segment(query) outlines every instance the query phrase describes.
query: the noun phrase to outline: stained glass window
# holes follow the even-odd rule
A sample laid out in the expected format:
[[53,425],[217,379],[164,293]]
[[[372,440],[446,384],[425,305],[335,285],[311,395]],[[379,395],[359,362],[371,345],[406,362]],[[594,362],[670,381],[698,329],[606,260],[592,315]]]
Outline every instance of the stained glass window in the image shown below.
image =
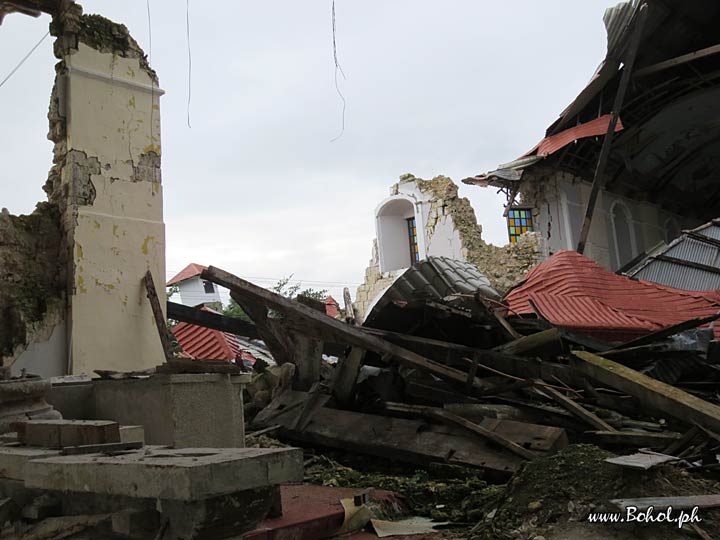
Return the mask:
[[520,235],[526,232],[530,232],[534,231],[532,215],[532,208],[520,208],[514,207],[509,210],[508,217],[508,224],[509,238],[511,243],[516,243]]
[[419,263],[419,247],[417,239],[417,232],[416,221],[414,217],[406,219],[408,226],[408,232],[410,252],[411,264]]

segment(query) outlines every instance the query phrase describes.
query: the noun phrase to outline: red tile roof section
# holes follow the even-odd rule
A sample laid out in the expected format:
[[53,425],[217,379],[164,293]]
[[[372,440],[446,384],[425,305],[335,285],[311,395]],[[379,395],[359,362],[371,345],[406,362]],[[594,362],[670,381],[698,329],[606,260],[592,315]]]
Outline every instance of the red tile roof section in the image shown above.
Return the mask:
[[194,263],[191,263],[182,270],[175,276],[167,282],[166,286],[170,286],[183,281],[199,275],[208,267]]
[[[557,326],[579,331],[610,341],[626,341],[687,320],[709,316],[720,312],[720,291],[684,291],[645,281],[635,281],[607,270],[594,261],[573,251],[560,251],[531,270],[524,281],[506,295],[505,300],[511,312],[523,315],[536,314]],[[715,325],[715,336],[720,338],[720,325]]]
[[215,359],[234,360],[240,350],[235,337],[231,334],[183,322],[181,322],[172,328],[172,331],[181,346],[186,353],[194,358],[201,359]]
[[340,313],[339,305],[335,299],[331,295],[324,300],[325,306],[325,310],[327,315],[334,318],[338,317]]

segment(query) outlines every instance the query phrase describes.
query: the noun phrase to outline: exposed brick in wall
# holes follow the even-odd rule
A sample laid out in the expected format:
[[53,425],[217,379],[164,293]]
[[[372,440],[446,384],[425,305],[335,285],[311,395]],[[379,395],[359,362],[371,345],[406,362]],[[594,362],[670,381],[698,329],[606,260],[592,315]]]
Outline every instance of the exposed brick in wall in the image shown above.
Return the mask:
[[[502,294],[523,278],[527,271],[541,260],[543,252],[539,235],[535,233],[528,233],[522,236],[518,243],[500,247],[486,243],[482,238],[482,228],[468,199],[458,195],[458,186],[447,176],[438,176],[430,180],[417,178],[410,174],[400,176],[400,183],[393,185],[390,194],[398,194],[403,183],[414,182],[422,193],[429,194],[430,209],[425,227],[426,236],[432,239],[437,223],[446,216],[450,217],[455,230],[459,233],[462,248],[461,252],[463,258],[475,264],[488,278],[495,289]],[[363,318],[376,296],[393,282],[398,271],[384,274],[380,272],[377,254],[377,240],[373,242],[373,256],[365,273],[365,281],[357,290],[355,307],[359,318]]]

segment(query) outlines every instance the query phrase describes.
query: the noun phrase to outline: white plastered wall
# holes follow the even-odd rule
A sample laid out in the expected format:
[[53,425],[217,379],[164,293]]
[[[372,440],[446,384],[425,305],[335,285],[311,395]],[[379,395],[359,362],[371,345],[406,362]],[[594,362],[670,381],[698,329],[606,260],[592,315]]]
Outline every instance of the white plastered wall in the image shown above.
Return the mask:
[[[165,234],[163,220],[162,189],[159,176],[153,181],[139,179],[135,171],[143,154],[160,154],[159,90],[137,59],[124,58],[112,53],[101,53],[80,42],[78,51],[64,58],[67,72],[60,98],[67,122],[67,151],[82,151],[90,158],[98,158],[101,173],[90,176],[96,195],[92,204],[75,206],[76,218],[70,208],[65,217],[72,253],[72,284],[69,301],[68,340],[70,373],[91,373],[96,369],[128,371],[153,367],[162,362],[163,353],[142,279],[148,269],[153,274],[161,305],[165,308]],[[67,166],[62,173],[62,183],[72,185],[72,171]]]
[[[598,196],[585,252],[587,256],[592,258],[608,269],[615,270],[625,261],[619,261],[611,210],[618,204],[627,209],[630,215],[631,235],[631,250],[634,256],[651,248],[663,240],[667,221],[671,217],[684,228],[700,225],[678,215],[674,215],[651,203],[637,201],[602,190]],[[590,193],[590,183],[576,179],[566,173],[557,173],[552,177],[540,181],[545,183],[536,200],[525,201],[534,206],[535,229],[542,235],[550,253],[563,249],[576,249],[585,210],[585,205]]]

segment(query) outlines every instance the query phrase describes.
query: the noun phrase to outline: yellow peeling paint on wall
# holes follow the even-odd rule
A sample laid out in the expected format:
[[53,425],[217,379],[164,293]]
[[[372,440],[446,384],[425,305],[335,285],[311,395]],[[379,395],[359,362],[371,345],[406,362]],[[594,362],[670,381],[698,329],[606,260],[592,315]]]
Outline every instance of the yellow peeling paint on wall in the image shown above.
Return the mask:
[[141,250],[144,255],[148,255],[149,251],[149,249],[148,245],[150,241],[154,240],[154,236],[146,236],[144,240],[142,245]]
[[[70,299],[72,321],[70,334],[72,373],[92,374],[95,369],[126,371],[150,368],[162,362],[163,354],[142,279],[149,268],[158,284],[165,278],[165,230],[163,221],[162,186],[158,183],[137,178],[140,156],[151,151],[160,156],[160,116],[157,111],[161,93],[137,60],[99,52],[81,43],[77,52],[64,59],[70,69],[66,80],[65,107],[68,112],[66,129],[68,150],[81,150],[89,159],[96,158],[102,165],[99,173],[91,176],[96,195],[91,204],[76,206],[76,219],[71,221],[71,239],[74,243],[75,292]],[[165,287],[157,286],[160,303],[165,307]],[[63,171],[63,181],[71,185],[72,171]]]

